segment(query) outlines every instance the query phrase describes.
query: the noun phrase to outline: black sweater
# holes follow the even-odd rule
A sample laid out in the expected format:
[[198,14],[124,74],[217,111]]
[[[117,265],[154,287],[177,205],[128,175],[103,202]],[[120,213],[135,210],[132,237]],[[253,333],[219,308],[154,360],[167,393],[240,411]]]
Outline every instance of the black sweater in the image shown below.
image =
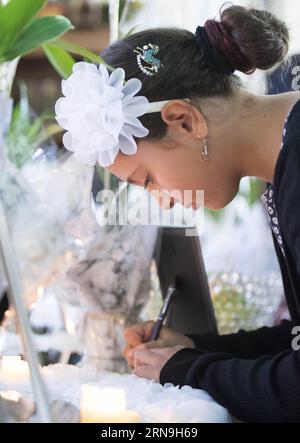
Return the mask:
[[300,101],[294,106],[287,123],[285,141],[277,162],[273,186],[275,200],[286,256],[285,258],[273,234],[273,239],[281,270],[285,293],[292,320],[274,328],[265,328],[250,332],[240,331],[239,333],[226,336],[219,336],[212,334],[201,336],[190,336],[194,341],[198,349],[183,349],[175,354],[162,369],[159,380],[163,384],[168,382],[180,386],[187,385],[207,391],[215,400],[229,410],[233,416],[245,422],[300,422],[300,351],[292,350],[292,330],[294,326],[300,326]]

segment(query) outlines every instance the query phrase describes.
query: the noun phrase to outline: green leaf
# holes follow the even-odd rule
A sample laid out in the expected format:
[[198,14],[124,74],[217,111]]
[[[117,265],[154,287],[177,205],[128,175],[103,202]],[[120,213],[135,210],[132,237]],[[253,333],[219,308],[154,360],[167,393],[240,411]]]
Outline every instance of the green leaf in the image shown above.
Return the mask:
[[20,102],[14,107],[13,116],[8,135],[7,134],[5,146],[8,157],[19,169],[26,161],[30,159],[32,155],[38,146],[38,141],[44,132],[43,123],[44,125],[44,116],[32,118],[31,112],[28,100],[28,94],[26,84],[22,81],[19,82],[20,94]]
[[57,39],[55,42],[51,43],[52,45],[74,54],[79,55],[95,63],[104,63],[104,61],[99,56],[88,50],[78,45],[74,44],[62,39]]
[[3,51],[7,50],[16,41],[18,37],[34,18],[38,12],[45,4],[48,0],[10,0],[7,5],[0,9],[0,49]]
[[94,53],[76,44],[74,44],[65,40],[61,39],[58,39],[52,42],[51,41],[51,45],[56,46],[65,50],[71,53],[82,56],[85,59],[94,63],[99,64],[103,64],[107,66],[107,67],[110,71],[114,71],[115,68],[106,63],[101,57]]
[[20,34],[18,39],[13,46],[0,57],[0,62],[12,60],[18,56],[26,54],[38,48],[42,44],[58,37],[74,27],[67,18],[60,16],[53,16],[51,17],[45,17],[34,19],[30,25]]
[[38,139],[38,143],[39,145],[43,143],[49,139],[50,138],[56,135],[61,133],[64,130],[57,124],[49,124],[40,135]]
[[48,59],[51,64],[61,77],[66,78],[70,76],[72,72],[72,68],[75,62],[74,58],[70,54],[64,50],[51,44],[44,44],[43,49]]
[[23,80],[19,80],[20,99],[19,103],[20,111],[20,121],[27,121],[29,125],[30,121],[30,108],[28,94],[28,88],[26,84]]

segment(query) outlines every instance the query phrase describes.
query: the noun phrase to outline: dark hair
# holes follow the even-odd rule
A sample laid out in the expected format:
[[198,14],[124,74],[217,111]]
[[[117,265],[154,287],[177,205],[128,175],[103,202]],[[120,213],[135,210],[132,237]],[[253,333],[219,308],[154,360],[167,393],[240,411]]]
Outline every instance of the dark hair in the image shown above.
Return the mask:
[[[104,61],[115,68],[120,67],[125,70],[127,80],[134,77],[141,79],[143,86],[139,95],[145,95],[150,102],[175,99],[188,98],[195,100],[206,97],[219,96],[228,96],[237,88],[241,86],[240,80],[236,75],[220,72],[207,56],[205,49],[200,47],[197,43],[195,34],[183,29],[171,28],[154,28],[134,34],[109,46],[100,54]],[[222,54],[234,69],[248,74],[254,72],[257,68],[266,70],[283,61],[288,51],[289,41],[289,32],[286,25],[269,12],[255,9],[249,9],[239,6],[231,6],[221,11],[220,21],[208,20],[205,24],[205,30],[210,44]],[[158,57],[164,65],[154,76],[148,76],[141,71],[138,66],[134,49],[150,43],[160,46]],[[165,135],[167,127],[159,113],[145,115],[140,118],[141,122],[149,129],[148,139],[160,139]]]

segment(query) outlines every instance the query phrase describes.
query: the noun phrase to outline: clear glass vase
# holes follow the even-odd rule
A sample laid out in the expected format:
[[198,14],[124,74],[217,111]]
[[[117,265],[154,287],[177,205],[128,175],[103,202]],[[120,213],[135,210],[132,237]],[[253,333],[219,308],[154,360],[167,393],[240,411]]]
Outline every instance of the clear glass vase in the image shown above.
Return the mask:
[[273,273],[267,273],[259,275],[250,275],[235,273],[211,273],[209,276],[209,283],[220,335],[235,333],[242,329],[245,330],[254,330],[264,326],[274,326],[275,316],[281,303],[283,294],[282,281],[279,274]]
[[140,315],[150,296],[151,286],[151,264],[157,236],[157,229],[152,227],[123,226],[105,234],[100,242],[94,245],[87,259],[72,271],[71,278],[72,282],[77,284],[77,291],[82,294],[82,299],[85,303],[86,311],[82,332],[82,337],[84,353],[82,364],[93,365],[97,370],[122,373],[128,372],[127,363],[123,356],[123,351],[125,344],[123,333],[124,328],[138,322]]
[[127,365],[125,360],[122,356],[122,351],[125,343],[123,337],[124,321],[124,317],[112,314],[107,314],[99,312],[95,312],[88,311],[85,316],[83,330],[84,356],[81,362],[81,365],[89,365],[96,369],[97,372],[111,372],[123,374],[128,371]]
[[10,96],[13,83],[15,77],[16,71],[20,57],[17,58],[11,61],[0,64],[0,91],[2,91],[6,92],[7,96]]

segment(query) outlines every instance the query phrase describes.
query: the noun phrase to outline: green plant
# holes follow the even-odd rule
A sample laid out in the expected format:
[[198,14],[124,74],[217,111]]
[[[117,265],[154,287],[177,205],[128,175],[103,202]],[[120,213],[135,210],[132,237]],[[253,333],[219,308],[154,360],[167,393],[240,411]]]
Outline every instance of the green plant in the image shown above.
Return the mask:
[[38,147],[50,137],[56,133],[61,132],[61,128],[57,125],[53,125],[45,126],[46,122],[53,119],[53,116],[45,113],[40,116],[34,116],[30,109],[26,85],[23,82],[19,84],[20,90],[20,102],[14,107],[11,124],[5,142],[5,147],[7,156],[16,167],[21,168],[32,156]]
[[71,74],[73,65],[75,61],[71,53],[81,56],[90,61],[98,63],[103,63],[101,58],[86,49],[63,40],[58,39],[61,35],[74,28],[71,23],[66,17],[60,16],[37,17],[38,13],[48,0],[10,0],[4,4],[0,1],[0,64],[9,61],[33,51],[41,46],[52,65],[61,76],[65,78]]
[[71,22],[65,17],[60,16],[46,17],[37,17],[38,12],[47,2],[47,0],[9,0],[6,4],[0,3],[0,63],[6,62],[33,51],[39,47],[44,43],[54,40],[67,31],[73,28]]
[[[62,78],[66,78],[71,75],[73,66],[76,61],[71,54],[79,56],[88,61],[95,63],[105,63],[99,56],[80,46],[58,38],[73,27],[69,20],[65,17],[58,16],[50,17],[36,17],[41,8],[46,4],[48,0],[10,0],[4,3],[0,0],[0,64],[14,59],[30,52],[41,46],[50,63]],[[57,124],[53,124],[44,129],[45,115],[35,118],[34,123],[30,118],[28,99],[24,84],[21,88],[22,94],[20,102],[15,108],[10,131],[7,138],[7,153],[12,162],[20,167],[31,157],[38,144],[51,135],[61,131]],[[115,179],[113,185],[116,189],[119,181]],[[121,12],[125,12],[125,2],[123,2],[123,8]],[[106,172],[105,183],[109,182]],[[111,66],[107,65],[108,69],[113,70]]]
[[[99,56],[88,50],[80,46],[67,41],[62,39],[57,39],[50,43],[46,43],[42,45],[42,47],[48,59],[51,64],[61,77],[65,78],[69,77],[72,72],[72,68],[75,60],[70,54],[70,53],[81,56],[86,60],[95,63],[105,63]],[[109,69],[113,70],[113,68],[107,65]]]
[[[54,41],[48,42],[42,45],[42,47],[49,61],[62,78],[67,78],[71,75],[73,64],[76,62],[70,54],[80,56],[85,60],[94,63],[104,63],[111,72],[114,68],[105,63],[103,59],[99,56],[90,51],[85,48],[62,39],[55,39]],[[125,0],[120,1],[119,14],[122,25],[131,15],[142,6],[138,0],[133,1]],[[105,21],[109,22],[108,4],[110,0],[105,0],[102,2],[105,6]],[[119,29],[118,30],[120,40],[125,38],[135,31],[136,27],[134,27],[124,34],[120,34]]]
[[[59,36],[74,27],[66,17],[59,16],[43,17],[37,17],[38,13],[48,0],[9,0],[4,2],[0,0],[0,64],[16,59],[42,46],[49,61],[61,76],[65,78],[71,74],[73,65],[75,61],[71,53],[77,54],[90,61],[100,63],[102,62],[101,58],[86,49],[63,40],[58,40]],[[26,87],[23,83],[20,87],[21,97],[19,104],[15,106],[9,133],[6,139],[6,149],[8,157],[17,167],[21,167],[32,155],[39,145],[52,135],[62,131],[57,124],[44,125],[46,120],[53,119],[52,115],[43,114],[39,117],[31,118]]]

